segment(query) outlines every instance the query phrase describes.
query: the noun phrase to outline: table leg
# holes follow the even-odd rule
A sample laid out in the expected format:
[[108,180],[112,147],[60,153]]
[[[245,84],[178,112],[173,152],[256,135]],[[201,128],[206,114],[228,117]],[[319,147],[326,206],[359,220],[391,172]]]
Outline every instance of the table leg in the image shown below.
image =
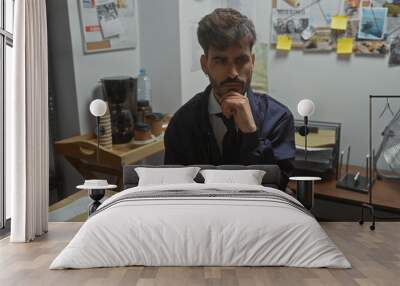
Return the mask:
[[94,212],[95,212],[97,208],[101,205],[100,201],[104,196],[105,194],[105,190],[103,189],[90,189],[89,191],[88,189],[89,195],[89,197],[94,201],[89,205],[89,209],[88,212],[89,216]]
[[298,182],[297,180],[297,188],[296,192],[297,198],[308,210],[311,210],[314,204],[314,181],[303,180],[299,180]]

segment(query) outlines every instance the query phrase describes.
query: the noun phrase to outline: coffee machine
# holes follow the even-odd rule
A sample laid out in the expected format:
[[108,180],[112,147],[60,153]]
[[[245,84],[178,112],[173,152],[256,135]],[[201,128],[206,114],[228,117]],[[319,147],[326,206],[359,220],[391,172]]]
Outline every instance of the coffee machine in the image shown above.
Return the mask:
[[137,79],[125,76],[116,76],[114,77],[107,77],[101,79],[104,94],[109,106],[111,118],[112,132],[112,140],[113,144],[122,144],[130,142],[133,136],[134,128],[134,123],[137,116]]

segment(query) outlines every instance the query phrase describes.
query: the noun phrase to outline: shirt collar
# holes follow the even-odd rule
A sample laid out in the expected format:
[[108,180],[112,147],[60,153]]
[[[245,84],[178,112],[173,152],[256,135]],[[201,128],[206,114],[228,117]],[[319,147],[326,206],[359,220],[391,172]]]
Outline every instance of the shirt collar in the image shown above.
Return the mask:
[[217,114],[222,112],[221,107],[216,98],[215,97],[213,89],[212,88],[210,93],[208,105],[209,114],[212,115]]

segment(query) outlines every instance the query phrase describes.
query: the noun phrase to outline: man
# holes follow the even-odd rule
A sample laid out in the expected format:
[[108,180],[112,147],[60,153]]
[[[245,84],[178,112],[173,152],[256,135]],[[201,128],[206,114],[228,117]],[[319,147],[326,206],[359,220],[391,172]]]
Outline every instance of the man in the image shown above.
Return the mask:
[[269,96],[253,92],[250,87],[255,58],[252,48],[256,40],[254,25],[247,17],[232,9],[217,9],[200,21],[197,32],[199,42],[205,52],[200,59],[203,72],[209,77],[210,84],[204,91],[196,95],[179,109],[171,120],[165,134],[165,164],[210,164],[214,165],[231,164],[249,165],[254,164],[278,164],[283,172],[280,189],[285,189],[290,175],[293,170],[293,162],[295,155],[294,130],[293,117],[288,108]]

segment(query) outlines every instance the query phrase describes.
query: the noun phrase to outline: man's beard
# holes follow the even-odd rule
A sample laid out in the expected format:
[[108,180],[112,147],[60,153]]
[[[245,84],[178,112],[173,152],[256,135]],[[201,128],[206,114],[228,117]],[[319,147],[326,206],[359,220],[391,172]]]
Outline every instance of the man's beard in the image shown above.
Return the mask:
[[[210,83],[214,91],[214,93],[219,103],[222,96],[227,93],[233,91],[243,95],[245,94],[250,85],[252,76],[251,72],[246,82],[238,78],[227,78],[219,83],[209,75],[208,78],[209,76]],[[230,84],[236,84],[240,85],[240,87],[226,86]]]

